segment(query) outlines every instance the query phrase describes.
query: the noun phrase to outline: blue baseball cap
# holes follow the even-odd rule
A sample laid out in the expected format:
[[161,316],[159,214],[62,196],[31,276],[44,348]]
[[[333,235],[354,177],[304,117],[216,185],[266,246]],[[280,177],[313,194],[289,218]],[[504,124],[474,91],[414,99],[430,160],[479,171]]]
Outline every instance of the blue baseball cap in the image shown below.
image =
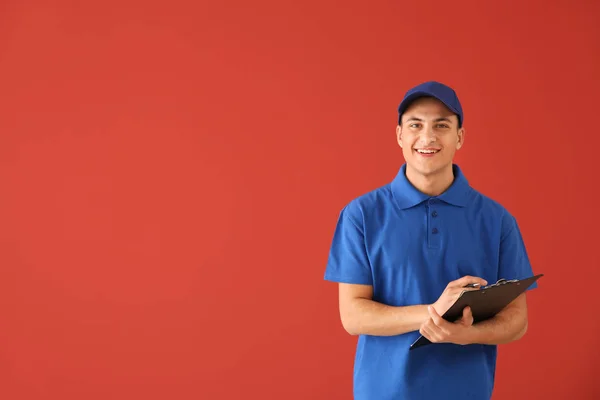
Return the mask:
[[464,120],[462,108],[461,104],[455,91],[447,85],[434,81],[429,81],[418,85],[407,91],[403,99],[398,108],[398,124],[400,124],[402,115],[411,103],[418,98],[423,97],[432,97],[437,99],[443,103],[453,112],[457,115],[460,128],[462,125]]

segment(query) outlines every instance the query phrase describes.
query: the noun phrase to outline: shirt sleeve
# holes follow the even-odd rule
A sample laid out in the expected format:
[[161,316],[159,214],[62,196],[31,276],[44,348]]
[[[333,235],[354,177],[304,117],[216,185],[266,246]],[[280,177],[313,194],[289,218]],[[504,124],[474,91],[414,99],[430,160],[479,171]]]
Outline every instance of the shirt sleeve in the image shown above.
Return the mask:
[[[512,215],[506,214],[503,221],[502,228],[502,236],[500,248],[499,271],[499,279],[522,279],[534,276],[533,271],[522,235],[516,220]],[[530,290],[538,287],[537,282],[535,282],[527,289]]]
[[364,237],[364,231],[359,209],[352,203],[342,210],[339,216],[330,250],[324,278],[329,281],[344,283],[373,285],[371,268],[366,249]]

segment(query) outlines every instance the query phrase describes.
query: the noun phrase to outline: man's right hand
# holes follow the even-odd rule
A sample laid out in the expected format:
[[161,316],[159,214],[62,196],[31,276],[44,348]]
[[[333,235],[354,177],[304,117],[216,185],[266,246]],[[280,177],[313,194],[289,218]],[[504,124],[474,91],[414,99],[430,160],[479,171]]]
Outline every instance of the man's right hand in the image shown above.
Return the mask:
[[[450,282],[447,286],[444,291],[438,299],[433,305],[437,313],[441,316],[456,302],[462,292],[468,290],[479,290],[480,287],[487,285],[487,281],[479,277],[465,276],[457,280]],[[466,286],[470,284],[479,284],[479,287],[473,288],[466,288]]]

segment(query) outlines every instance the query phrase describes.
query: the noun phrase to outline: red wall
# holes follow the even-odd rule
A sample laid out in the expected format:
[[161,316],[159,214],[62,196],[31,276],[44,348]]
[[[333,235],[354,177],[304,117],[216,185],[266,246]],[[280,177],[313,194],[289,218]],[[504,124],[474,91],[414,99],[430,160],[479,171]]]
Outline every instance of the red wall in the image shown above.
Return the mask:
[[50,4],[5,0],[0,5],[0,394],[2,400],[87,399],[350,399],[354,343],[339,324],[336,287],[322,278],[338,211],[352,198],[391,180],[403,161],[395,140],[396,106],[409,86],[433,78],[457,88],[466,111],[467,140],[457,159],[476,188],[502,202],[519,220],[536,273],[547,274],[529,297],[530,329],[523,341],[501,347],[495,399],[591,399],[600,397],[598,334],[599,216],[597,205],[599,130],[599,1],[486,3],[416,2],[229,1],[225,2],[55,2]]

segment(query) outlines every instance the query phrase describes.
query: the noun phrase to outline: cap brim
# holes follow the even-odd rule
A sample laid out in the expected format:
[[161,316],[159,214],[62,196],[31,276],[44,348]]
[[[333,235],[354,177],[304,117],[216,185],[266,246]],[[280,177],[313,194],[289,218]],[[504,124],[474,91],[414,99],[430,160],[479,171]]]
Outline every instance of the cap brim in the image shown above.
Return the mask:
[[441,102],[450,110],[457,115],[461,114],[446,102],[439,97],[434,94],[424,91],[418,91],[413,93],[412,93],[403,99],[398,108],[398,112],[399,114],[398,118],[400,123],[401,116],[412,102],[419,98],[424,97],[431,97],[436,99]]

